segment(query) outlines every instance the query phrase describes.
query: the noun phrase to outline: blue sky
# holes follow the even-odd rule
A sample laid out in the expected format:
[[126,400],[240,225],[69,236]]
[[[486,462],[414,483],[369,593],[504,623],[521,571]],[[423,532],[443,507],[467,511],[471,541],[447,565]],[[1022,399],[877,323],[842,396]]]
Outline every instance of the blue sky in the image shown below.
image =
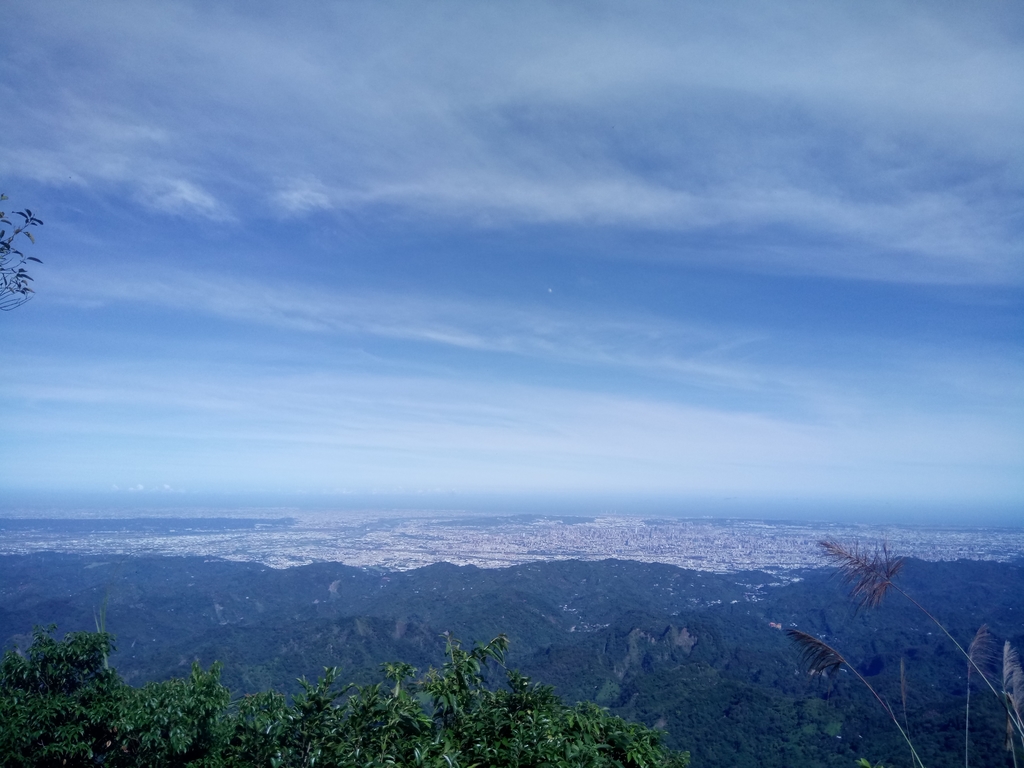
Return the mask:
[[30,206],[46,223],[37,236],[36,299],[3,316],[1,486],[8,493],[112,494],[152,501],[175,494],[471,494],[648,497],[786,503],[1024,508],[1024,76],[1024,10],[1010,3],[644,3],[310,3],[32,2],[6,5],[0,183],[14,207]]

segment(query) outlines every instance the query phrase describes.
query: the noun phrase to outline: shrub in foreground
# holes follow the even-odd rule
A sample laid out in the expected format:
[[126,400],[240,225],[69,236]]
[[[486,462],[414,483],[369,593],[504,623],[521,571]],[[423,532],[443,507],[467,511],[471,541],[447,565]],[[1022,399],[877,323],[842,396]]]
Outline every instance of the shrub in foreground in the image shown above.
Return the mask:
[[448,636],[445,665],[416,681],[410,664],[384,664],[385,681],[369,686],[339,685],[339,670],[330,667],[316,683],[302,681],[303,691],[291,701],[273,690],[231,701],[216,664],[207,672],[195,664],[189,677],[132,688],[105,662],[114,645],[108,633],[71,633],[56,641],[53,627],[35,630],[33,645],[23,654],[8,651],[0,664],[0,754],[9,766],[337,766],[434,766],[448,768],[496,766],[582,766],[597,768],[686,768],[689,754],[673,752],[661,745],[661,734],[640,724],[628,723],[591,704],[565,705],[548,686],[538,685],[513,670],[505,670],[507,686],[496,691],[485,684],[487,670],[502,669],[507,640],[502,636],[468,651]]

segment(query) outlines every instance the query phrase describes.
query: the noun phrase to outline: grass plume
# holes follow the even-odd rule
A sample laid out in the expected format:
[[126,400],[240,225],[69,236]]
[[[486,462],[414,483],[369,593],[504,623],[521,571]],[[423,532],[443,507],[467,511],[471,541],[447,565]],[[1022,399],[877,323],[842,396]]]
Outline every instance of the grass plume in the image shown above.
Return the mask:
[[1002,696],[1007,712],[1007,725],[1006,748],[1013,755],[1014,765],[1017,766],[1016,753],[1014,746],[1014,731],[1024,747],[1024,730],[1022,726],[1024,706],[1024,674],[1018,654],[1006,640],[1003,647],[1002,684]]
[[832,539],[820,542],[826,556],[836,567],[841,579],[850,589],[850,595],[860,608],[873,608],[879,606],[889,590],[895,588],[894,580],[904,566],[904,558],[894,556],[886,543],[870,551],[863,549],[857,544],[848,547]]
[[913,763],[921,768],[925,768],[907,732],[900,724],[892,708],[857,669],[851,665],[839,651],[813,635],[794,629],[786,629],[786,635],[800,647],[802,660],[811,675],[834,677],[844,665],[871,693],[899,730],[911,751]]
[[977,631],[968,648],[967,687],[965,713],[965,738],[964,747],[965,768],[969,767],[969,745],[971,677],[974,669],[981,670],[983,666],[987,666],[994,658],[994,640],[987,625],[983,624]]
[[[1022,702],[1024,698],[1024,673],[1010,671],[1008,681],[1006,660],[1004,652],[1004,686],[1001,694],[983,668],[987,652],[991,658],[991,637],[986,626],[980,629],[969,649],[965,649],[936,617],[895,582],[905,563],[904,558],[893,555],[886,542],[872,550],[864,549],[857,544],[845,545],[833,539],[819,541],[827,559],[833,563],[841,579],[850,589],[850,596],[859,608],[877,608],[891,590],[899,593],[929,618],[955,646],[968,662],[968,693],[970,686],[970,676],[975,673],[1000,700],[1006,712],[1010,729],[1015,732],[1024,745],[1024,721],[1021,716]],[[1011,647],[1010,653],[1016,661],[1016,670],[1020,670],[1020,661]]]
[[796,642],[801,651],[801,659],[811,675],[833,676],[845,665],[849,667],[847,660],[836,650],[821,640],[807,633],[793,629],[786,629],[786,635]]

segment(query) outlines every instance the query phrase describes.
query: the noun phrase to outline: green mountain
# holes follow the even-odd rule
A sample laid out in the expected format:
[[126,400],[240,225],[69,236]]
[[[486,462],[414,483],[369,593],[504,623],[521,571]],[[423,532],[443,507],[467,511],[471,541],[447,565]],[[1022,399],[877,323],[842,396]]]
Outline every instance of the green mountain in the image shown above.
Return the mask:
[[[57,623],[62,631],[94,629],[100,612],[118,644],[110,662],[132,685],[187,674],[191,663],[223,662],[223,682],[236,694],[274,688],[295,693],[299,676],[314,678],[327,666],[341,666],[347,678],[366,683],[379,680],[381,662],[403,660],[423,670],[444,663],[439,635],[446,630],[466,642],[489,640],[504,632],[510,640],[507,664],[548,685],[567,701],[594,701],[616,714],[666,731],[668,746],[691,751],[694,766],[850,766],[860,757],[895,765],[910,765],[906,746],[883,711],[847,672],[830,683],[807,676],[796,649],[779,628],[798,627],[839,648],[901,712],[899,666],[905,659],[908,681],[907,722],[927,766],[962,766],[967,665],[932,623],[897,595],[877,610],[856,612],[829,572],[710,574],[663,565],[619,561],[538,563],[494,571],[441,564],[401,573],[323,563],[277,571],[254,564],[183,558],[129,558],[121,560],[46,554],[0,557],[0,641],[25,648],[33,625]],[[984,622],[996,638],[1024,648],[1024,567],[1020,564],[909,561],[901,582],[908,592],[930,607],[965,645]],[[976,688],[972,698],[972,766],[1005,766],[1013,763],[1003,746],[1005,720],[994,697]]]

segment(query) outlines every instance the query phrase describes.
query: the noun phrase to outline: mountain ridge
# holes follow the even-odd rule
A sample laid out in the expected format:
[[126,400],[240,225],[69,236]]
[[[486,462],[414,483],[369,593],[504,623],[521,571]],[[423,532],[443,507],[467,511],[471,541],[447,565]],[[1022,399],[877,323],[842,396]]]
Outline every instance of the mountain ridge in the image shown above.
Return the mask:
[[[920,717],[945,743],[964,692],[964,670],[927,622],[892,601],[875,613],[856,613],[828,571],[716,574],[630,561],[557,561],[494,569],[438,564],[404,572],[319,563],[279,571],[254,564],[194,558],[109,558],[52,554],[0,557],[0,624],[5,644],[21,643],[33,624],[58,623],[62,631],[94,628],[96,614],[105,606],[106,626],[120,638],[111,661],[132,684],[182,673],[191,661],[224,663],[224,681],[236,694],[274,687],[295,692],[295,678],[316,676],[324,666],[341,665],[354,680],[373,680],[380,662],[401,659],[423,670],[441,664],[437,636],[446,630],[466,641],[486,641],[504,632],[510,637],[509,664],[552,686],[568,700],[592,700],[622,715],[667,729],[670,745],[691,750],[695,765],[849,765],[869,737],[872,759],[903,758],[890,727],[862,694],[839,678],[830,694],[803,673],[796,650],[776,627],[796,625],[842,647],[876,682],[884,683],[906,656]],[[955,635],[968,638],[982,621],[1019,648],[1024,637],[1020,600],[1024,578],[1023,565],[965,561],[938,563],[910,560],[904,586],[944,616]],[[987,705],[980,696],[977,737],[986,739]],[[953,765],[939,748],[930,765]],[[975,765],[1004,765],[997,759],[986,763],[976,754]]]

